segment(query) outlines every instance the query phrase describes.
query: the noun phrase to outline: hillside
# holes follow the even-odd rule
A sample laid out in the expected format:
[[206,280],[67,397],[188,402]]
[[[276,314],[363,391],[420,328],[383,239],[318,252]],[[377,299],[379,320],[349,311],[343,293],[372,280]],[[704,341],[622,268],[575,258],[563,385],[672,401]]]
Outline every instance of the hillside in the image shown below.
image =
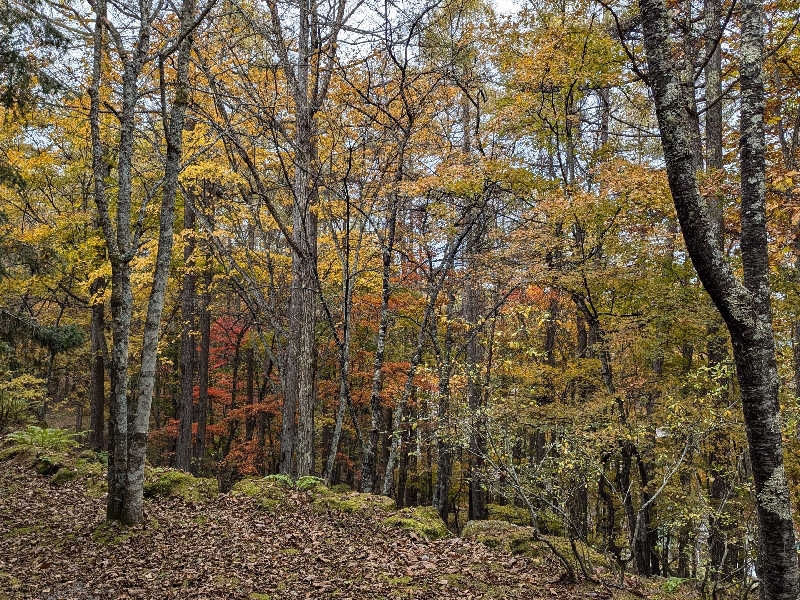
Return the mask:
[[[650,595],[633,580],[626,581],[627,591],[585,582],[575,585],[560,582],[560,569],[546,553],[516,556],[447,534],[434,521],[413,523],[416,513],[397,513],[387,499],[329,490],[308,479],[304,491],[277,478],[241,481],[229,494],[217,494],[214,480],[195,479],[173,471],[149,471],[145,525],[129,528],[105,525],[102,463],[93,461],[90,454],[45,460],[32,453],[5,450],[0,466],[0,598],[94,599],[107,598],[237,598],[256,600],[287,598],[340,598],[345,599],[414,598],[466,599],[475,598],[630,598]],[[666,596],[661,584],[654,582],[651,588]]]

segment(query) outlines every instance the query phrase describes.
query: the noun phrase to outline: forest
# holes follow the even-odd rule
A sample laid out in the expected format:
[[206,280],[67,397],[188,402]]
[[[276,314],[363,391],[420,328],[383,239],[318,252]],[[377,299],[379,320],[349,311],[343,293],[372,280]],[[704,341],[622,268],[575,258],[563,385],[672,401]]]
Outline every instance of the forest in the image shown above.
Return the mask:
[[789,0],[439,0],[3,0],[0,17],[0,547],[0,598],[722,598],[796,600],[799,596],[800,402],[800,1]]

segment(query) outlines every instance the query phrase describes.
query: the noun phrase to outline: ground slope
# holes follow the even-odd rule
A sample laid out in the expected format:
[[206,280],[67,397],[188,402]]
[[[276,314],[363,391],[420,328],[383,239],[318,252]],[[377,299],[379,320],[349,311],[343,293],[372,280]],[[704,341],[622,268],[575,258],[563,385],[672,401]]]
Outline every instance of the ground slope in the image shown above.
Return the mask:
[[146,502],[146,525],[125,529],[104,524],[104,496],[87,489],[86,481],[81,478],[54,486],[51,478],[40,477],[28,466],[12,460],[0,462],[0,598],[58,599],[167,598],[272,600],[298,598],[380,599],[385,598],[451,599],[492,598],[608,598],[635,597],[600,585],[569,585],[558,582],[560,569],[547,558],[515,557],[457,538],[429,541],[414,533],[388,527],[371,511],[344,512],[315,504],[312,496],[301,491],[290,491],[278,506],[265,509],[259,498],[224,493],[198,504],[178,498],[157,498]]

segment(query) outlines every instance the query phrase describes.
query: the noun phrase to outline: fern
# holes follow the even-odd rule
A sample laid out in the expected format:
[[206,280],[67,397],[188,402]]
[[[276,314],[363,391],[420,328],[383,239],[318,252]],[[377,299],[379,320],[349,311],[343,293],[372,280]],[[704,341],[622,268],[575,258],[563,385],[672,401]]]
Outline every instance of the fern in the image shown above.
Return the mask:
[[36,426],[29,426],[24,430],[14,432],[8,435],[7,439],[17,444],[31,447],[36,449],[61,451],[76,447],[80,444],[75,438],[78,434],[69,431],[64,429],[50,428],[44,428]]

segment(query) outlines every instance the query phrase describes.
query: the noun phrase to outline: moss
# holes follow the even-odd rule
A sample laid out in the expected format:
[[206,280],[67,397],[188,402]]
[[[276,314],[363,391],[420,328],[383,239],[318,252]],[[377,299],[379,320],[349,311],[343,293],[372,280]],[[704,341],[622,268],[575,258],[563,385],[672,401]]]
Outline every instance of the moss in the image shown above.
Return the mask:
[[278,507],[287,497],[291,488],[291,480],[286,481],[285,479],[274,476],[270,476],[263,478],[246,478],[239,481],[235,484],[231,490],[232,495],[245,496],[259,500],[258,501],[263,509],[272,510]]
[[78,472],[76,470],[66,467],[60,467],[53,476],[50,481],[51,484],[57,486],[62,485],[67,482],[75,480],[78,476]]
[[63,461],[60,457],[47,455],[37,457],[33,465],[34,469],[41,475],[48,476],[55,474],[60,469],[65,466]]
[[38,525],[14,528],[7,532],[6,534],[0,535],[0,539],[24,537],[30,534],[43,533],[48,530],[48,526],[43,524],[38,524]]
[[395,502],[390,498],[384,496],[348,491],[338,492],[323,486],[318,486],[311,491],[312,499],[312,506],[316,509],[322,511],[336,511],[348,514],[360,512],[371,513],[386,513],[396,508]]
[[564,531],[563,522],[561,518],[549,511],[542,511],[538,513],[537,517],[540,533],[556,536],[564,536]]
[[8,447],[1,449],[0,452],[0,461],[4,461],[9,460],[15,458],[20,455],[33,452],[29,447],[21,445],[13,445]]
[[22,586],[22,582],[11,574],[5,571],[0,571],[0,600],[7,598],[13,598],[10,595],[6,596],[4,592],[10,592],[13,590],[17,590]]
[[526,509],[511,505],[487,504],[489,519],[508,522],[516,525],[525,526],[531,525],[530,512]]
[[307,475],[301,477],[297,479],[296,484],[297,489],[303,491],[309,491],[314,489],[320,486],[324,486],[324,482],[321,478],[313,476]]
[[460,574],[456,573],[454,574],[446,574],[442,575],[442,579],[447,581],[449,586],[458,587],[466,586],[470,585],[470,577]]
[[390,585],[394,587],[403,587],[411,585],[413,580],[410,576],[389,577],[385,575],[382,575],[382,578]]
[[249,594],[249,599],[252,600],[271,600],[271,596],[269,595],[270,594],[253,592]]
[[92,462],[101,463],[103,462],[100,455],[97,451],[89,449],[83,449],[78,455],[78,460],[83,460],[87,462]]
[[210,500],[218,494],[218,488],[216,479],[195,477],[187,473],[181,471],[165,469],[147,469],[144,487],[144,497],[171,497],[180,498],[187,502],[194,503],[199,503]]
[[335,485],[330,488],[332,492],[339,493],[347,493],[352,491],[352,487],[344,483],[340,483]]
[[[574,561],[570,540],[564,537],[544,535],[537,536],[533,528],[518,526],[505,521],[495,520],[486,520],[482,521],[469,521],[465,526],[461,534],[463,538],[477,541],[489,547],[517,555],[523,555],[535,558],[549,554],[551,550],[544,541],[545,539],[561,554]],[[604,556],[595,550],[576,541],[576,548],[581,554],[582,559],[594,565],[608,567],[608,562]]]
[[105,469],[102,463],[80,458],[75,462],[75,469],[80,476],[85,477],[94,477],[105,478]]
[[429,540],[434,540],[443,538],[449,536],[449,531],[436,510],[430,506],[418,506],[402,509],[393,515],[383,520],[381,524],[391,527],[398,527],[416,533]]
[[91,534],[91,538],[96,544],[105,546],[112,545],[116,545],[126,541],[134,534],[123,525],[119,523],[106,521],[101,523],[95,527]]

